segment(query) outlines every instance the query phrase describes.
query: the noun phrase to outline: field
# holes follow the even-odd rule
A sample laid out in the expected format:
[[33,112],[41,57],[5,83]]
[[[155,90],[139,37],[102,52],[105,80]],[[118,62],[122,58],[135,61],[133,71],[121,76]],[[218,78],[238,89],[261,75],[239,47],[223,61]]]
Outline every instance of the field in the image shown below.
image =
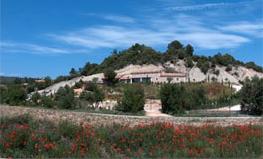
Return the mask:
[[88,124],[82,124],[78,125],[65,121],[56,124],[43,120],[35,120],[29,116],[25,115],[11,118],[1,118],[0,129],[0,149],[1,157],[14,157],[18,158],[29,157],[80,157],[103,158],[164,158],[172,158],[179,157],[194,158],[198,157],[221,158],[259,157],[262,153],[263,139],[263,130],[261,126],[251,125],[214,126],[205,124],[201,126],[179,125],[175,125],[168,122],[147,124],[141,124],[131,127],[127,125],[116,124],[104,126],[96,126]]
[[178,117],[153,118],[142,116],[132,116],[91,114],[86,112],[82,112],[20,107],[0,106],[0,157],[29,158],[61,157],[88,158],[258,158],[262,157],[263,135],[262,118],[258,117],[218,118]]

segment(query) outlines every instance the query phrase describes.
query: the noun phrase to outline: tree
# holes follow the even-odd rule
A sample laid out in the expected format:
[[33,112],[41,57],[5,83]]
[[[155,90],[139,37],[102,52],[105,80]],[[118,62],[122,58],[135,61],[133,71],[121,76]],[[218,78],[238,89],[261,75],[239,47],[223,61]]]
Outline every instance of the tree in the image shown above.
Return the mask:
[[100,65],[93,63],[88,63],[90,62],[86,63],[84,67],[80,69],[81,75],[85,75],[85,76],[97,73],[101,71],[100,69]]
[[110,85],[114,85],[117,81],[116,76],[117,75],[113,69],[110,68],[104,71],[104,78],[106,83]]
[[45,82],[45,87],[47,87],[51,85],[52,84],[52,80],[51,77],[47,76],[44,78]]
[[76,104],[74,96],[74,91],[70,87],[66,85],[65,87],[60,87],[55,95],[55,100],[59,108],[68,109],[74,109]]
[[180,114],[185,112],[185,110],[189,110],[193,109],[202,108],[202,107],[207,101],[205,90],[202,86],[194,87],[187,88],[186,86],[177,84],[172,84],[168,83],[168,84],[163,85],[160,90],[160,95],[162,106],[162,111],[165,113]]
[[185,91],[183,87],[175,84],[165,84],[161,87],[160,92],[160,96],[162,107],[162,112],[167,113],[179,114],[184,112],[183,103],[182,104],[182,99],[184,95],[184,91]]
[[186,67],[191,68],[194,66],[192,59],[188,57],[186,60]]
[[102,101],[103,101],[104,97],[104,93],[100,88],[99,89],[97,85],[93,83],[88,83],[90,84],[86,85],[85,91],[84,91],[81,93],[79,98],[88,102],[91,104],[94,104],[94,102],[96,107],[98,103]]
[[175,40],[168,44],[168,48],[166,52],[167,52],[167,54],[171,60],[172,59],[178,57],[178,56],[180,52],[180,56],[181,58],[184,54],[184,51],[183,46],[179,41]]
[[246,79],[240,93],[241,99],[241,111],[250,114],[261,115],[263,112],[263,79],[259,79],[258,77],[253,77],[252,80]]
[[126,86],[123,92],[123,95],[121,101],[119,103],[119,107],[118,105],[117,110],[125,112],[129,112],[136,113],[144,110],[145,99],[143,98],[145,97],[144,93],[144,89],[139,85],[129,85],[127,86]]
[[7,103],[8,97],[8,89],[6,87],[2,86],[0,86],[0,103]]
[[77,77],[78,76],[78,72],[73,68],[72,67],[69,73],[71,78]]
[[41,97],[41,95],[37,92],[35,93],[31,96],[31,100],[33,105],[36,106],[39,104]]
[[193,56],[194,48],[189,44],[185,47],[185,51],[186,55],[191,56]]
[[24,88],[18,85],[11,85],[13,86],[9,86],[7,90],[7,94],[6,98],[7,98],[6,100],[7,104],[14,105],[19,105],[24,103],[26,99],[27,96],[26,91]]
[[55,103],[53,99],[51,98],[53,97],[47,96],[43,95],[45,96],[41,96],[41,106],[48,108],[51,108],[55,106]]

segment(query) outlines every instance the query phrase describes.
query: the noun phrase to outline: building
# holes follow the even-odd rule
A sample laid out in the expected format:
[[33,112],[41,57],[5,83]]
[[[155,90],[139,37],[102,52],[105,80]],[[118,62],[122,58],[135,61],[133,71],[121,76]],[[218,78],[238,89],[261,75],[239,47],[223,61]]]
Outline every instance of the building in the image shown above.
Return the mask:
[[186,73],[178,72],[168,73],[161,70],[162,71],[141,71],[137,70],[128,74],[125,74],[117,75],[117,78],[121,81],[125,83],[163,83],[167,83],[169,82],[174,83],[187,82],[187,75]]

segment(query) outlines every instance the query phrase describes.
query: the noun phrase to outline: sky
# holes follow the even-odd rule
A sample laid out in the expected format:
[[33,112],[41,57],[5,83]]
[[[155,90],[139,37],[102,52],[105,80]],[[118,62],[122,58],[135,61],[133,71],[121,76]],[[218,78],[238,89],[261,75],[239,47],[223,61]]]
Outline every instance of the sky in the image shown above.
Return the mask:
[[202,55],[213,55],[219,52],[224,53],[228,53],[240,60],[245,62],[252,61],[259,65],[263,66],[263,0],[168,0],[63,0],[0,0],[1,9],[0,38],[0,75],[9,76],[20,76],[41,77],[50,76],[54,78],[59,75],[66,75],[72,67],[79,69],[87,62],[101,63],[105,57],[109,56],[114,49],[121,50],[128,48],[135,43],[139,43],[147,45],[159,51],[165,51],[168,43],[174,40],[179,40],[185,45],[190,44],[194,46],[195,54]]

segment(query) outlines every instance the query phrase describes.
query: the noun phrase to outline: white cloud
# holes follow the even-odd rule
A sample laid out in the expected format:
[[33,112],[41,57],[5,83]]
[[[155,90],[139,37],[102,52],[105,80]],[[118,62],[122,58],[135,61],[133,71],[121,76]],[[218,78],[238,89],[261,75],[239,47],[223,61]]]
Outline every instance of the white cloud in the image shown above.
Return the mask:
[[0,45],[1,51],[4,52],[21,52],[25,53],[40,54],[65,54],[69,53],[68,50],[63,49],[59,48],[49,47],[33,44],[25,43],[7,42],[1,42]]
[[263,37],[263,25],[262,21],[261,23],[242,22],[240,22],[238,23],[232,24],[221,27],[219,27],[220,30],[229,32],[233,32],[243,34],[245,34],[257,37]]
[[180,40],[186,43],[190,43],[197,47],[205,49],[233,48],[250,41],[249,39],[243,36],[233,34],[224,32],[212,26],[208,26],[203,23],[198,18],[190,16],[184,15],[178,15],[178,16],[166,18],[160,17],[149,18],[144,21],[145,26],[138,25],[134,24],[133,26],[105,25],[94,26],[81,29],[78,31],[70,31],[64,34],[51,34],[50,37],[61,42],[67,43],[68,45],[72,45],[84,47],[89,49],[106,48],[124,48],[129,46],[135,43],[142,43],[151,46],[155,46],[166,45],[173,40]]
[[116,22],[129,23],[134,23],[135,21],[136,20],[131,17],[118,15],[107,15],[103,17],[104,19],[109,20]]
[[89,13],[85,13],[82,15],[85,15],[95,17],[100,18],[111,21],[119,23],[135,23],[136,21],[135,19],[129,16],[121,15],[107,14],[103,14]]
[[177,1],[175,1],[170,5],[173,5],[173,7],[168,7],[165,9],[176,11],[196,11],[217,9],[231,7],[235,7],[248,5],[250,3],[256,1],[254,0],[250,0],[252,1],[247,1],[231,2],[227,2],[211,3],[202,3],[204,4],[197,3],[199,4],[185,5],[177,6]]

